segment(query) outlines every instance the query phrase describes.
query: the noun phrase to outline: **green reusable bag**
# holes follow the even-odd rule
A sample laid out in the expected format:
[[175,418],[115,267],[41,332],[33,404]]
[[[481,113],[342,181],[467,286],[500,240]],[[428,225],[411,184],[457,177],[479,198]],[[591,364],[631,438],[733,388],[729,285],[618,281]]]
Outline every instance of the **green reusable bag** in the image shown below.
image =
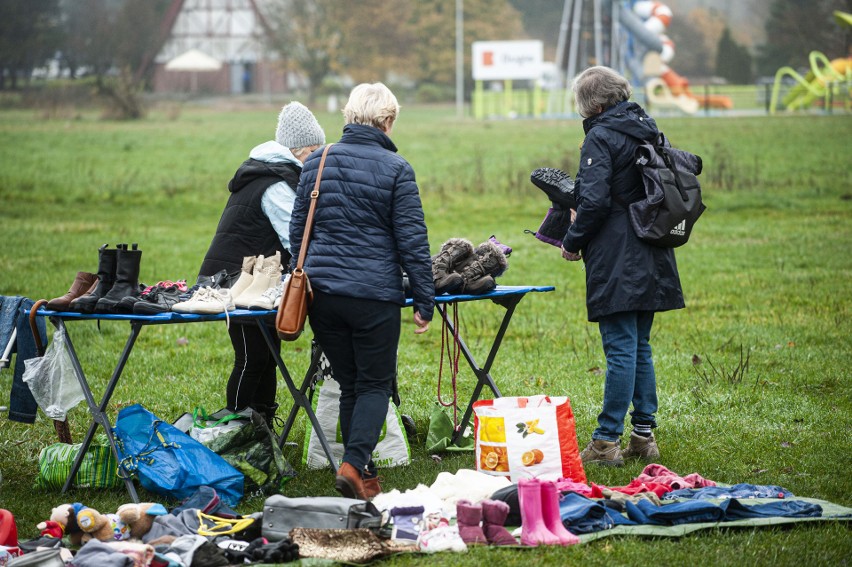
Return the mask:
[[[94,438],[86,453],[72,483],[73,488],[112,488],[120,485],[122,481],[117,475],[117,462],[111,450],[104,434],[100,434]],[[69,474],[82,445],[61,443],[57,442],[43,448],[39,455],[39,468],[34,487],[40,489],[61,490]]]
[[[436,403],[431,411],[429,426],[426,439],[426,448],[428,453],[438,453],[450,451],[475,451],[474,437],[462,435],[454,445],[451,441],[454,430],[454,426],[452,421],[443,410],[441,406]],[[470,429],[468,426],[468,433]]]
[[[275,435],[270,429],[261,415],[250,408],[234,413],[222,410],[208,416],[202,408],[196,408],[192,415],[186,414],[174,423],[178,429],[185,430],[189,435],[220,456],[232,466],[245,475],[245,496],[266,496],[280,492],[285,482],[296,475],[295,471],[284,457],[278,445]],[[186,429],[186,422],[191,418],[191,425]]]

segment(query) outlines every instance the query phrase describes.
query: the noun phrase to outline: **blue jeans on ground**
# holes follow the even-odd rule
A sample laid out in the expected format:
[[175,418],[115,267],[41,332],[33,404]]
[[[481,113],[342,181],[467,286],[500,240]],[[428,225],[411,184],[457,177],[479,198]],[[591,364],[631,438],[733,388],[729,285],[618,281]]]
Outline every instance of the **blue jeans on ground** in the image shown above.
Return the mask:
[[618,441],[624,431],[624,419],[632,402],[631,424],[646,424],[656,428],[655,416],[658,405],[654,367],[649,339],[654,317],[653,311],[627,311],[603,317],[598,322],[607,364],[603,408],[598,417],[598,427],[592,435],[593,439],[600,439],[608,441]]
[[340,425],[344,448],[343,460],[362,472],[366,468],[371,474],[375,474],[372,457],[386,419],[396,373],[397,353],[400,335],[401,305],[388,302],[331,295],[316,291],[309,312],[310,325],[332,368],[333,376],[340,386]]

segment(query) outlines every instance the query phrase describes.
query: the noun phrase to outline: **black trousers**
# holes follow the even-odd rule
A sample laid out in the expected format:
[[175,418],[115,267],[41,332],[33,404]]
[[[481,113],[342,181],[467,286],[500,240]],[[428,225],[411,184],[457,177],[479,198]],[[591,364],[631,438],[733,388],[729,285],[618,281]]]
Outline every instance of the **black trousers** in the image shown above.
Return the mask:
[[315,337],[330,362],[334,377],[340,387],[340,424],[344,447],[343,460],[362,472],[365,468],[374,473],[371,457],[379,439],[386,417],[396,374],[398,345],[400,336],[401,306],[395,303],[330,295],[315,291],[314,299],[309,311],[309,321]]
[[[229,334],[235,353],[234,365],[227,386],[227,408],[236,411],[251,407],[262,415],[266,415],[276,407],[277,374],[277,366],[260,329],[254,323],[246,324],[233,324],[229,327]],[[272,336],[279,353],[281,342],[273,330]]]

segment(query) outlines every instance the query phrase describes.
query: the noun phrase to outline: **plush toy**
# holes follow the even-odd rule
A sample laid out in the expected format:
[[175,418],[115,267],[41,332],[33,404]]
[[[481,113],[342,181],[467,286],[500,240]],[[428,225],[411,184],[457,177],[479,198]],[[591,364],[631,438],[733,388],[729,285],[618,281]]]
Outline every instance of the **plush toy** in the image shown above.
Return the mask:
[[64,535],[68,537],[69,543],[73,546],[79,546],[82,542],[83,531],[80,528],[77,522],[77,513],[86,507],[78,502],[73,504],[62,504],[52,509],[48,520],[40,523],[36,526],[41,532],[43,536],[62,538]]
[[103,542],[124,540],[129,538],[129,530],[118,518],[116,514],[103,514],[93,508],[86,508],[80,510],[77,514],[77,522],[83,533],[81,540],[84,544],[93,538]]
[[168,515],[167,510],[161,504],[155,503],[140,503],[136,504],[130,503],[119,507],[116,514],[118,518],[128,530],[129,539],[140,539],[151,530],[155,517],[161,515]]

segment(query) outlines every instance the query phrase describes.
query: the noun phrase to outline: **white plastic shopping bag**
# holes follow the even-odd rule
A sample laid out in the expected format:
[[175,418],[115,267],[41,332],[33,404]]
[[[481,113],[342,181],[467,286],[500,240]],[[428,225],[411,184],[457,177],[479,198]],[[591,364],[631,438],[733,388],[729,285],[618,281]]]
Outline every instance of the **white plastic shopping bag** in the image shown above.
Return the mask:
[[75,374],[73,365],[69,354],[65,346],[66,338],[64,329],[57,329],[43,356],[29,359],[25,361],[25,368],[22,379],[29,387],[38,405],[48,417],[55,420],[64,421],[68,412],[84,399],[84,394]]

